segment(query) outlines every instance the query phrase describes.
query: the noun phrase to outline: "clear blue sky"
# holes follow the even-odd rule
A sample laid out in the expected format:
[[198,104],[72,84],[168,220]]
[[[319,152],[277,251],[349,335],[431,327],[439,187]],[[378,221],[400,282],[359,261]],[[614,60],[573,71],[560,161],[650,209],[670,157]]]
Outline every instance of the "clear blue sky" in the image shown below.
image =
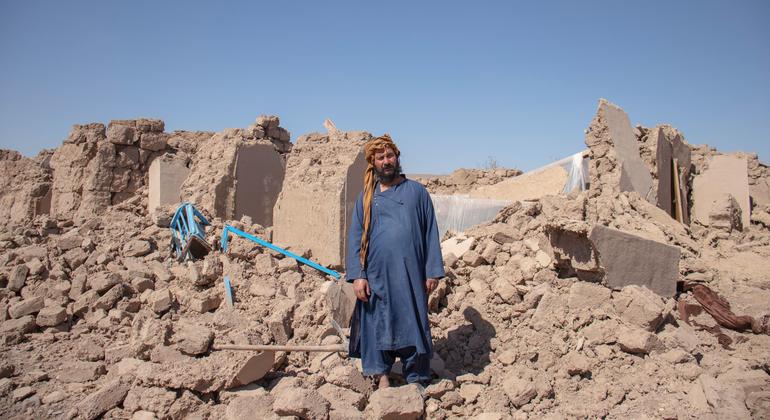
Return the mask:
[[713,145],[724,151],[742,150],[758,153],[762,161],[770,164],[770,1],[620,1],[458,2],[274,1],[270,2],[136,1],[61,1],[7,0],[0,3],[0,147],[19,150],[27,156],[61,144],[72,124],[147,116],[164,119],[167,130],[220,130],[227,127],[247,127],[261,113],[277,114],[293,137],[313,131],[323,131],[322,120],[332,118],[340,129],[391,133],[401,148],[407,172],[447,173],[458,167],[480,167],[492,156],[499,164],[529,170],[583,149],[584,131],[594,114],[598,98],[605,97],[626,109],[633,124],[669,123],[681,129],[690,143]]

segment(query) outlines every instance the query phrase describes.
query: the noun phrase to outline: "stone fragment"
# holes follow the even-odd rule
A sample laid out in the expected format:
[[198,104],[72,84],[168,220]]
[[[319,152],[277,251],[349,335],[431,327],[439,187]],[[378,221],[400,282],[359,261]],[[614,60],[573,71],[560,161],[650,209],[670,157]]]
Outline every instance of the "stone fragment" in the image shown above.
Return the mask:
[[75,351],[75,355],[79,360],[90,361],[97,361],[105,359],[105,350],[102,345],[102,344],[91,338],[82,338],[78,341],[78,345]]
[[348,365],[341,365],[334,368],[326,374],[326,381],[333,384],[344,388],[351,389],[357,392],[367,395],[371,392],[371,384],[355,367]]
[[274,257],[267,253],[263,253],[256,256],[253,262],[256,273],[261,276],[265,276],[272,275],[276,271],[277,263]]
[[52,327],[60,324],[66,321],[68,317],[67,318],[66,308],[59,306],[48,306],[40,310],[37,315],[35,321],[38,326],[43,327]]
[[639,354],[648,354],[657,345],[657,339],[654,335],[647,331],[639,329],[631,329],[625,328],[620,330],[617,337],[617,342],[621,349],[622,350],[628,353]]
[[713,201],[711,211],[709,214],[709,228],[718,229],[730,233],[734,230],[741,231],[745,228],[742,223],[742,218],[741,209],[739,205],[732,195],[727,194],[723,194]]
[[418,419],[423,415],[424,409],[424,403],[421,394],[416,385],[406,385],[399,387],[394,387],[379,389],[371,394],[365,413],[367,417],[387,420]]
[[679,266],[680,252],[679,248],[647,239],[625,232],[603,226],[597,225],[591,230],[590,239],[598,251],[600,264],[605,271],[604,281],[610,288],[618,290],[628,285],[636,285],[645,286],[659,295],[666,297],[672,297],[676,291],[676,285],[679,275]]
[[149,241],[137,239],[130,241],[123,246],[122,252],[123,256],[130,257],[140,257],[149,254],[152,250],[152,246]]
[[146,290],[154,290],[154,282],[150,279],[141,277],[137,277],[132,279],[131,283],[132,287],[136,290],[136,292],[140,294]]
[[140,411],[135,411],[132,415],[130,420],[156,420],[158,419],[155,414],[154,412],[142,410],[138,410]]
[[73,306],[72,312],[74,316],[82,316],[88,311],[90,307],[98,301],[100,297],[98,293],[94,290],[89,290],[78,297]]
[[42,399],[42,404],[53,404],[61,401],[67,398],[67,394],[60,390],[55,390],[46,395]]
[[285,344],[293,335],[293,330],[292,326],[294,309],[293,302],[286,301],[276,304],[267,320],[267,324],[277,344]]
[[152,292],[149,297],[148,302],[152,310],[157,313],[162,313],[170,309],[173,302],[173,297],[170,291],[166,288]]
[[329,402],[332,410],[340,410],[348,408],[353,408],[356,410],[360,410],[364,408],[365,398],[363,394],[329,383],[327,383],[318,388],[319,394]]
[[45,266],[40,259],[36,258],[33,258],[24,264],[29,268],[29,274],[36,276],[42,274],[45,270]]
[[93,304],[92,309],[100,309],[106,311],[108,311],[113,308],[118,301],[124,296],[125,292],[125,286],[122,284],[117,284],[106,292]]
[[492,291],[496,294],[507,303],[516,303],[521,300],[518,291],[514,285],[509,282],[507,278],[503,277],[498,277],[493,281],[492,286]]
[[183,325],[176,330],[173,338],[176,343],[176,348],[180,350],[183,353],[189,355],[198,355],[207,353],[210,346],[213,341],[214,335],[212,331],[204,327],[196,325]]
[[274,395],[273,411],[280,416],[296,416],[303,419],[326,419],[328,416],[330,405],[317,391],[313,390],[296,387],[288,387],[280,390]]
[[533,382],[527,379],[515,377],[510,377],[505,379],[502,384],[503,390],[510,400],[514,407],[518,408],[526,404],[533,399],[537,395],[537,391]]
[[64,383],[82,383],[96,380],[107,372],[103,362],[94,362],[78,361],[66,363],[59,369],[56,375],[57,381]]
[[355,308],[356,301],[357,299],[351,283],[339,281],[334,282],[329,282],[325,283],[324,296],[332,317],[341,327],[345,328],[349,327],[350,321]]
[[625,322],[642,328],[650,332],[655,331],[663,320],[666,307],[661,298],[645,287],[633,286],[626,286],[620,293],[616,293],[613,297],[613,303],[616,311]]
[[273,412],[273,406],[274,398],[269,395],[258,395],[254,396],[238,396],[228,403],[224,416],[225,420],[250,420],[255,419],[274,420],[278,420],[279,416]]
[[555,325],[560,325],[563,321],[566,315],[566,305],[562,296],[549,290],[543,294],[531,319],[530,325],[538,331]]
[[15,292],[19,291],[24,287],[28,273],[29,273],[29,268],[23,264],[15,266],[9,277],[7,285],[7,288]]
[[99,272],[88,278],[88,284],[91,289],[101,294],[108,290],[117,284],[121,282],[121,277],[117,273],[111,272],[103,271]]
[[460,386],[459,392],[464,401],[469,404],[474,403],[477,399],[479,395],[483,392],[485,387],[481,384],[465,383]]
[[601,285],[579,281],[570,286],[568,301],[568,306],[571,311],[577,311],[585,309],[589,310],[598,308],[602,306],[610,300],[611,294],[611,290]]
[[188,304],[189,308],[194,311],[201,313],[209,312],[216,309],[220,306],[222,299],[218,294],[210,293],[205,293],[203,294],[199,294],[190,298]]
[[588,358],[582,354],[574,351],[569,353],[562,358],[562,363],[564,367],[568,374],[572,376],[577,375],[583,375],[590,372],[591,368],[591,364]]
[[446,379],[442,379],[437,382],[431,384],[425,388],[425,395],[430,398],[440,398],[444,394],[455,389],[455,386],[453,381]]
[[12,398],[13,402],[18,402],[35,394],[35,390],[29,386],[26,386],[15,389],[12,394]]
[[132,388],[127,394],[123,402],[123,406],[126,410],[133,411],[145,410],[156,413],[162,417],[170,408],[176,399],[176,393],[161,387],[150,387],[138,386]]
[[107,140],[114,144],[127,145],[133,144],[138,140],[138,136],[135,131],[135,128],[121,123],[121,121],[112,121],[108,126],[106,134]]
[[263,378],[272,368],[275,360],[275,351],[263,351],[256,354],[251,355],[240,364],[239,369],[232,380],[233,386],[242,385],[246,385]]
[[142,133],[140,137],[140,141],[139,145],[141,149],[153,151],[161,151],[165,149],[167,144],[168,136],[163,133]]
[[497,358],[498,361],[505,366],[513,364],[517,359],[518,356],[515,350],[510,349],[502,352]]
[[65,252],[63,256],[65,261],[69,267],[73,270],[77,269],[80,266],[87,260],[88,256],[82,248],[74,248]]
[[75,415],[90,420],[96,419],[103,414],[122,403],[131,386],[123,382],[118,378],[105,383],[97,390],[86,397],[77,404],[71,412]]
[[20,318],[24,316],[34,314],[44,307],[44,298],[40,297],[33,297],[16,303],[11,305],[8,309],[8,313],[11,317],[15,319]]
[[15,371],[16,370],[14,365],[7,362],[7,361],[4,361],[0,362],[0,378],[7,378],[13,375]]
[[462,259],[465,264],[471,267],[477,267],[485,263],[485,261],[482,256],[478,254],[475,250],[470,250],[462,255]]

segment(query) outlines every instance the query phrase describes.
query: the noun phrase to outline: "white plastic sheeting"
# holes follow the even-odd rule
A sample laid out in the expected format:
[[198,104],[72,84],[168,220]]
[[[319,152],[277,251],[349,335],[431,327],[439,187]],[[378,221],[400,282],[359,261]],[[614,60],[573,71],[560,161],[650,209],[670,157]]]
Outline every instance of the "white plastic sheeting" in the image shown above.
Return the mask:
[[[510,204],[510,201],[479,198],[472,198],[466,195],[439,195],[431,194],[441,237],[450,229],[456,232],[461,232],[473,226],[487,222],[492,220],[502,208]],[[568,157],[531,171],[533,173],[558,165],[564,168],[569,175],[563,189],[563,193],[569,193],[575,190],[582,191],[587,190],[589,182],[588,167],[589,160],[585,150]]]
[[457,232],[461,232],[475,225],[487,222],[493,219],[502,208],[510,204],[508,201],[473,198],[463,195],[431,195],[441,238],[449,230]]
[[563,190],[563,192],[567,194],[577,189],[579,191],[585,191],[589,182],[588,171],[589,158],[584,157],[585,152],[580,152],[571,156],[566,164],[562,166],[568,171],[568,178]]

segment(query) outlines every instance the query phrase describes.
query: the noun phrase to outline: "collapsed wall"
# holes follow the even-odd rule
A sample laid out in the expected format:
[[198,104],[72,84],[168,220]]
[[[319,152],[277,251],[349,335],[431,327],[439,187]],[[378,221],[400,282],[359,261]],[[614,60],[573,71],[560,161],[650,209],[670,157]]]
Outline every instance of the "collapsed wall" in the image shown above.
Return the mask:
[[652,178],[649,170],[640,156],[639,147],[628,117],[622,109],[604,99],[600,99],[596,116],[588,127],[585,139],[586,144],[589,148],[591,188],[591,197],[606,194],[614,195],[620,192],[635,191],[642,197],[651,202],[655,201]]
[[273,239],[278,245],[311,252],[314,260],[324,265],[341,266],[344,261],[346,238],[355,201],[363,188],[363,175],[366,168],[363,145],[373,137],[367,132],[332,132],[328,134],[313,133],[300,137],[288,157],[284,183],[274,209]]
[[50,151],[43,151],[33,159],[26,158],[16,151],[6,150],[0,150],[0,223],[21,223],[31,221],[35,216],[49,213],[51,197],[51,171],[48,165],[51,153]]
[[243,216],[249,216],[253,222],[270,227],[273,223],[273,208],[282,186],[284,175],[284,159],[282,154],[292,150],[288,131],[279,126],[279,119],[275,116],[260,116],[253,125],[245,129],[227,129],[217,133],[199,146],[190,166],[190,172],[181,187],[181,200],[191,202],[211,216],[223,219],[239,219]]
[[81,125],[75,125],[63,145],[56,150],[51,159],[51,166],[53,170],[53,186],[51,210],[52,215],[61,219],[72,219],[79,223],[104,212],[107,207],[127,200],[147,184],[147,173],[153,159],[163,154],[167,148],[168,134],[164,133],[164,122],[156,119],[139,119],[135,120],[113,120],[105,131],[104,124],[96,123]]

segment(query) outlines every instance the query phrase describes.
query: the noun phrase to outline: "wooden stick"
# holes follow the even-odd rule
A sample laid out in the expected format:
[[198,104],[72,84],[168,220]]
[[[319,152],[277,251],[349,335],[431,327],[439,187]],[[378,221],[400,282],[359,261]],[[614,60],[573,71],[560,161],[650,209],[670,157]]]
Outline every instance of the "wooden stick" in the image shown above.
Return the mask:
[[679,179],[679,169],[678,160],[674,157],[672,161],[673,167],[674,190],[675,212],[675,217],[678,222],[683,223],[683,213],[682,200]]
[[249,351],[284,351],[288,352],[295,351],[320,352],[345,352],[349,349],[342,344],[328,345],[246,345],[223,344],[219,345],[214,345],[212,350],[226,350]]

